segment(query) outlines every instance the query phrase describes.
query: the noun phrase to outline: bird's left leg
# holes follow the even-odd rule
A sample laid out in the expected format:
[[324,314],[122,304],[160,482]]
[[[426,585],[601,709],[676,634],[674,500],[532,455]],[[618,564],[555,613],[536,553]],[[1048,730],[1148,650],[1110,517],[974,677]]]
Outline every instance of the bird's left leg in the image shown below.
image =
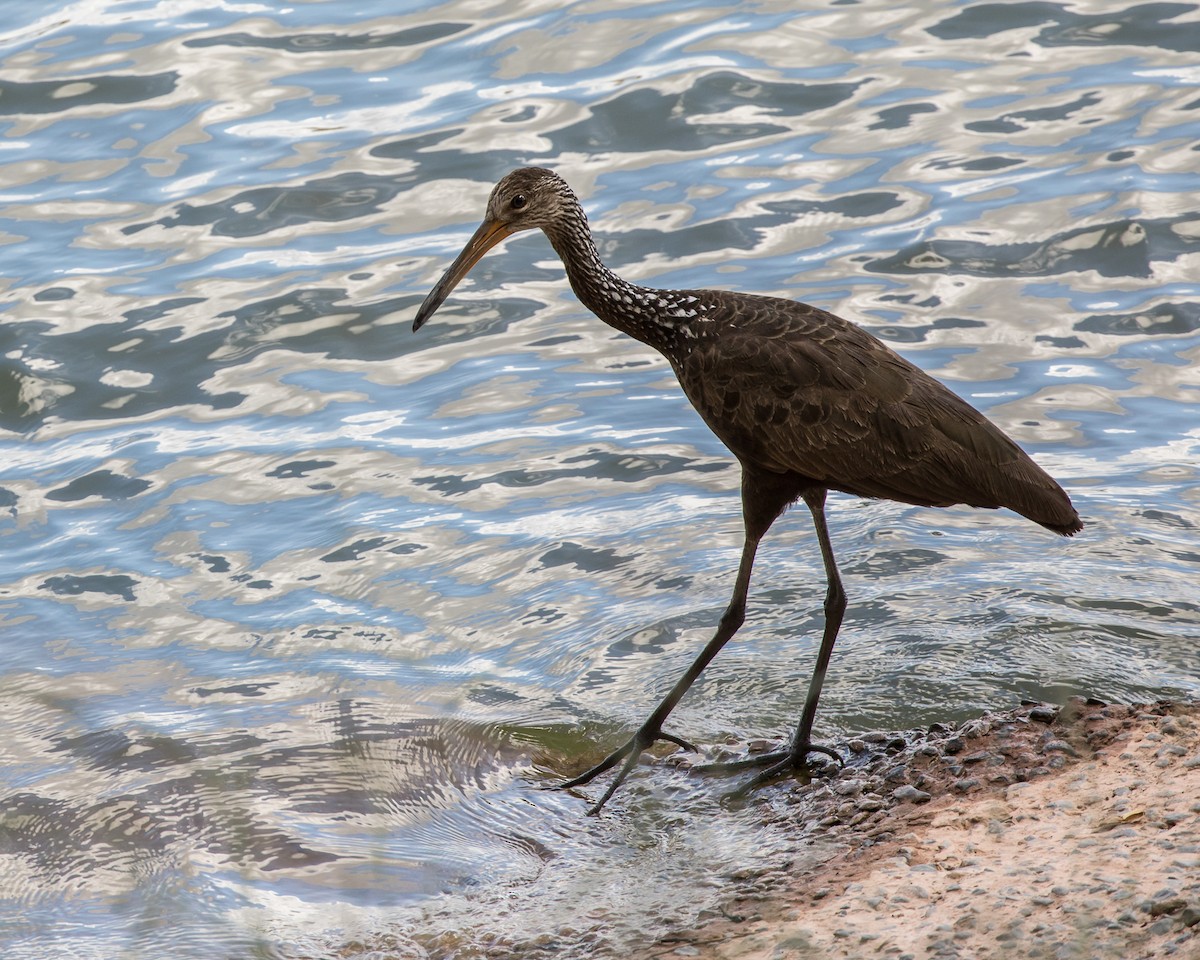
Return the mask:
[[807,769],[807,757],[813,753],[824,754],[843,764],[841,756],[833,749],[811,743],[811,734],[826,673],[847,605],[847,600],[835,559],[827,527],[825,512],[826,492],[822,489],[804,491],[803,497],[812,514],[827,579],[827,590],[824,603],[824,630],[801,719],[790,749],[768,753],[729,763],[707,765],[696,768],[701,772],[725,773],[760,766],[769,767],[736,791],[741,793],[778,777]]

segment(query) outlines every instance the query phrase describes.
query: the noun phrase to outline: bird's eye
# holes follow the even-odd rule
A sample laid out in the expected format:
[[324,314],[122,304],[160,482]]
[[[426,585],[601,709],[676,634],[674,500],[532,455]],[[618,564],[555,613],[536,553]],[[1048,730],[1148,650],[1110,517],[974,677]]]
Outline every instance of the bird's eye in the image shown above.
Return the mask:
[[513,209],[520,209],[526,206],[527,202],[527,198],[521,194],[517,194],[511,199],[510,204]]

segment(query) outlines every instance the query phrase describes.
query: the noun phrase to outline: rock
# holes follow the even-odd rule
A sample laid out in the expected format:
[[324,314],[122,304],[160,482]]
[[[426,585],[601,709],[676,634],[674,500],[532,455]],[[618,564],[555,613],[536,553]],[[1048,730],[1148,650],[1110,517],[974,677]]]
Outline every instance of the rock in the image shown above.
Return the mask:
[[963,724],[960,729],[960,735],[966,739],[976,739],[986,736],[992,732],[993,725],[987,718],[977,718],[969,721]]

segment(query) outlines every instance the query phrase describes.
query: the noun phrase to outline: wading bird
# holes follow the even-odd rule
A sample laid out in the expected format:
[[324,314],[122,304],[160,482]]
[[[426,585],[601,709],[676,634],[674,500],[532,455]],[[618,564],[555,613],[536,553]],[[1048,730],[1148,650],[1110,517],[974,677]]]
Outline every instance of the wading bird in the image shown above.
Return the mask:
[[1008,508],[1057,533],[1069,536],[1083,529],[1080,519],[1063,489],[981,413],[860,327],[815,307],[786,299],[716,290],[674,290],[643,287],[624,280],[602,264],[581,205],[565,181],[552,171],[531,166],[508,173],[492,190],[483,223],[420,306],[412,327],[415,332],[427,321],[476,262],[492,247],[517,231],[540,227],[564,264],[569,283],[581,302],[605,323],[658,350],[668,360],[684,392],[704,421],[740,462],[745,538],[732,596],[714,634],[682,677],[626,743],[562,788],[578,787],[622,763],[603,796],[588,812],[597,813],[631,772],[643,751],[661,739],[694,751],[695,746],[663,730],[665,720],[698,676],[743,623],[753,563],[760,540],[788,506],[802,499],[812,514],[827,581],[824,630],[802,715],[790,749],[753,758],[745,763],[769,766],[753,780],[754,785],[805,767],[812,752],[840,758],[834,750],[811,743],[813,724],[826,671],[847,603],[826,525],[825,503],[828,490],[930,507]]

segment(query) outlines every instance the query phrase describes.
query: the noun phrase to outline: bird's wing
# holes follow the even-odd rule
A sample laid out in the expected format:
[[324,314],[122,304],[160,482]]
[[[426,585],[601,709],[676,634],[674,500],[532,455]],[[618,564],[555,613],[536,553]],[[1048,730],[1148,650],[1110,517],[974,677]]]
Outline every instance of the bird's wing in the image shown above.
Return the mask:
[[1053,483],[1010,439],[967,403],[859,327],[805,304],[766,298],[739,298],[736,311],[714,326],[714,335],[698,338],[675,367],[683,389],[710,427],[744,464],[775,472],[795,472],[827,487],[861,495],[934,506],[962,503],[987,507],[1008,505],[1022,513],[1023,486]]

